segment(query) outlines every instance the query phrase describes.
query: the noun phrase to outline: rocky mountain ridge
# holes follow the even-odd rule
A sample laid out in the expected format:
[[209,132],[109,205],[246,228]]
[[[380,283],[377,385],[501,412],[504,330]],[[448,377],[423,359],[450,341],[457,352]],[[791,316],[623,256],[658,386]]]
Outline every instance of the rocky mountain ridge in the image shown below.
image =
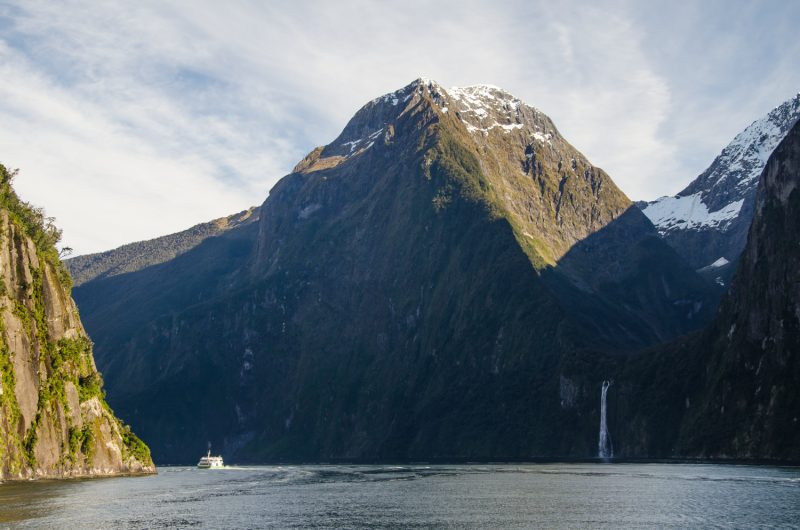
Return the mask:
[[705,274],[727,286],[739,256],[745,245],[748,230],[753,217],[753,209],[758,181],[770,155],[800,117],[800,93],[775,108],[762,118],[755,121],[735,137],[706,170],[674,197],[666,197],[639,205],[665,240],[696,269],[704,269]]
[[135,271],[169,261],[199,245],[208,238],[217,236],[225,232],[258,221],[258,210],[255,206],[238,213],[196,225],[184,231],[148,240],[130,243],[109,251],[73,257],[65,261],[75,286],[79,286],[96,278],[104,278]]

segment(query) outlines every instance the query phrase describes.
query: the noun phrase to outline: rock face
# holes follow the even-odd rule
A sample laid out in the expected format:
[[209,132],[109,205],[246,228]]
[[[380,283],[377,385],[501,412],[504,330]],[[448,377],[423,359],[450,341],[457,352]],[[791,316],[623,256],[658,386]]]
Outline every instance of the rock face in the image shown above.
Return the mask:
[[653,202],[640,204],[644,212],[669,244],[695,269],[702,269],[701,273],[722,285],[727,285],[746,242],[747,234],[753,217],[755,198],[758,180],[770,155],[800,117],[800,94],[773,109],[766,117],[752,123],[731,142],[704,172],[675,197],[663,197]]
[[597,442],[590,385],[604,376],[587,368],[599,358],[620,359],[620,355],[698,329],[712,317],[716,293],[659,238],[652,225],[603,172],[569,144],[545,115],[498,88],[483,86],[446,90],[432,81],[420,80],[366,104],[331,144],[315,149],[275,186],[259,211],[258,223],[246,224],[213,237],[169,261],[129,273],[90,280],[74,290],[83,318],[96,341],[97,359],[111,388],[109,399],[151,443],[157,460],[181,463],[203,451],[208,440],[237,460],[496,458],[522,458],[545,455],[593,455]]
[[620,395],[620,429],[628,431],[620,437],[627,454],[669,455],[721,458],[800,460],[800,294],[800,126],[796,123],[772,154],[760,178],[754,209],[754,218],[736,274],[712,324],[702,332],[634,358],[623,377],[628,383],[627,390]]
[[54,478],[155,472],[148,449],[108,408],[92,355],[92,345],[81,324],[76,307],[69,293],[71,282],[68,274],[59,261],[52,239],[55,229],[42,221],[41,213],[18,200],[10,185],[11,175],[0,165],[0,337],[0,479]]

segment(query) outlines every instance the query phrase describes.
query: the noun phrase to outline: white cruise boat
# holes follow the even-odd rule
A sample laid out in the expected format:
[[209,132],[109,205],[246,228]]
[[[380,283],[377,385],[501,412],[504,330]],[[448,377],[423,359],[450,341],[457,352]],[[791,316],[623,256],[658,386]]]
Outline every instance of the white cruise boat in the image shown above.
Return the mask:
[[210,448],[206,456],[201,457],[197,465],[198,468],[205,469],[218,469],[224,467],[223,460],[221,456],[211,456]]

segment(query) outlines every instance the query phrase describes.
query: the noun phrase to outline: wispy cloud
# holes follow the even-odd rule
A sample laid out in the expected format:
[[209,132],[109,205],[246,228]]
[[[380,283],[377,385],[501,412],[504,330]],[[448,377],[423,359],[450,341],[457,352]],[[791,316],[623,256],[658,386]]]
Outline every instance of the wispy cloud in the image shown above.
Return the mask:
[[64,229],[66,243],[85,253],[173,231],[262,202],[269,188],[310,149],[331,140],[360,105],[423,74],[447,86],[489,82],[504,87],[551,116],[563,134],[596,164],[605,168],[632,199],[676,192],[699,172],[739,129],[800,88],[800,74],[792,65],[799,52],[790,20],[798,20],[798,4],[769,2],[731,7],[727,4],[594,3],[409,1],[399,4],[366,1],[270,3],[256,2],[138,2],[123,6],[94,2],[0,2],[0,161],[22,169],[17,188],[26,199],[45,206]]

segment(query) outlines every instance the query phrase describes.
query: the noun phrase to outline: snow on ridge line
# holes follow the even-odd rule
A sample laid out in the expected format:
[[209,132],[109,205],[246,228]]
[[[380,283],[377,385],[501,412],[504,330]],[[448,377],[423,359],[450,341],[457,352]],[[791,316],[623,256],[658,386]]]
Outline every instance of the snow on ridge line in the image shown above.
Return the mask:
[[477,114],[479,118],[486,118],[489,110],[499,111],[510,114],[517,112],[520,106],[531,107],[519,98],[498,86],[489,84],[480,84],[444,89],[438,82],[421,76],[408,85],[373,99],[368,104],[390,103],[394,106],[407,101],[415,90],[425,87],[429,89],[438,89],[466,108],[461,111]]
[[490,104],[496,107],[506,104],[512,105],[515,111],[523,102],[519,98],[500,88],[493,85],[473,85],[465,87],[452,87],[446,90],[450,97],[468,106],[482,106]]
[[[718,227],[725,231],[730,212],[741,210],[740,203],[755,186],[771,154],[800,117],[800,92],[798,95],[777,106],[766,115],[754,121],[738,134],[720,153],[709,168],[691,184],[696,189],[703,188],[692,196],[662,197],[651,203],[643,210],[662,234],[671,230],[705,227]],[[701,198],[696,210],[691,208],[696,195],[700,194],[711,202],[719,189],[727,194],[733,191],[732,199],[743,199],[731,202],[723,208],[707,215],[706,203]]]
[[687,196],[663,197],[644,208],[643,212],[662,234],[677,229],[708,228],[719,228],[725,229],[729,221],[737,217],[745,199],[735,201],[716,211],[710,213],[708,208],[702,200],[702,192]]
[[497,86],[488,84],[478,84],[474,85],[457,87],[450,87],[447,91],[451,96],[469,94],[471,95],[476,94],[494,99],[497,97],[490,93],[492,92],[496,92],[503,96],[507,96],[512,99],[518,99],[509,92]]
[[411,94],[407,94],[420,86],[435,87],[442,88],[436,81],[424,77],[420,77],[403,87],[372,99],[368,104],[377,104],[381,102],[387,102],[391,101],[393,106],[397,106],[399,104],[402,96],[402,102],[406,101],[410,98]]
[[469,90],[476,89],[474,90],[487,89],[494,90],[508,94],[508,92],[502,88],[495,85],[489,84],[477,84],[473,85],[467,85],[459,87],[451,87],[451,89],[456,90]]
[[504,133],[524,128],[526,124],[520,123],[520,107],[526,105],[521,100],[500,88],[493,85],[475,85],[466,87],[452,87],[446,91],[450,98],[458,104],[460,118],[467,128],[468,132],[473,133],[479,132],[486,136],[493,128],[502,128]]
[[[470,133],[481,133],[486,136],[493,128],[500,128],[506,133],[525,128],[525,124],[520,122],[520,107],[525,106],[538,115],[539,111],[498,86],[489,84],[479,84],[445,89],[434,80],[421,77],[402,88],[373,99],[368,105],[390,104],[395,107],[409,100],[415,93],[427,89],[435,96],[434,101],[444,114],[452,110],[458,111],[458,115]],[[531,138],[550,144],[553,135],[536,126]],[[361,138],[343,144],[350,149],[351,154],[355,154],[357,146],[365,139]]]
[[745,172],[739,176],[737,186],[746,187],[757,178],[763,170],[769,157],[788,131],[800,117],[800,97],[795,96],[774,108],[764,117],[754,121],[734,138],[723,150],[718,157],[721,163],[722,169],[715,170],[716,182],[724,182],[729,176],[740,172]]

